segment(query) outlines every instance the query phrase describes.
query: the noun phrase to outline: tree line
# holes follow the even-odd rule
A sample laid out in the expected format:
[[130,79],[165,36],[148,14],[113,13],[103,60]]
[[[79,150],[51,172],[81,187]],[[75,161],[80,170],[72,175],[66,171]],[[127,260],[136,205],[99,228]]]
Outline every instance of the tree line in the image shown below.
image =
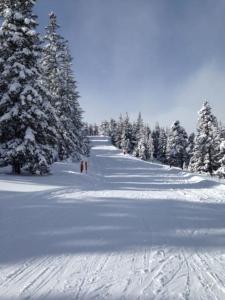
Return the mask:
[[68,43],[60,33],[56,15],[51,12],[49,16],[49,24],[46,29],[45,37],[41,37],[37,30],[37,17],[33,12],[36,0],[1,0],[0,7],[0,15],[2,20],[0,30],[0,166],[11,165],[14,173],[20,174],[22,169],[32,174],[49,174],[51,164],[56,161],[71,158],[75,160],[79,159],[81,155],[88,155],[89,151],[88,138],[84,135],[83,112],[80,106],[77,86],[72,68],[72,58]]
[[193,172],[208,173],[211,175],[215,174],[221,177],[225,178],[225,128],[218,121],[216,117],[212,112],[211,106],[206,100],[198,114],[197,132],[189,135],[179,121],[175,121],[170,128],[162,128],[158,123],[152,131],[149,126],[145,124],[140,113],[135,123],[130,121],[128,114],[124,116],[120,115],[118,120],[111,119],[110,121],[105,120],[99,125],[85,124],[85,130],[88,135],[94,135],[103,134],[111,137],[112,144],[127,153],[131,154],[144,160],[150,160],[155,159],[163,163],[168,165],[187,169]]

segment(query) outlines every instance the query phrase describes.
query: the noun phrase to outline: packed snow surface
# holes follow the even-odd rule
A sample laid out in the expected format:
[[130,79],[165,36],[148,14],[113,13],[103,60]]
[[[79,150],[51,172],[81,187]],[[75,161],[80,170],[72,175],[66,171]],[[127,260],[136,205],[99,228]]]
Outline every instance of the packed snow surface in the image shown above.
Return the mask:
[[3,168],[0,175],[0,300],[28,299],[57,300],[81,299],[85,300],[96,299],[145,299],[170,300],[175,299],[225,300],[225,187],[223,181],[216,181],[206,177],[195,175],[155,163],[145,162],[122,153],[111,145],[106,137],[93,137],[92,142],[92,150],[89,162],[89,171],[87,175],[79,173],[79,165],[70,163],[58,163],[54,165],[52,175],[44,177],[14,176],[7,174]]

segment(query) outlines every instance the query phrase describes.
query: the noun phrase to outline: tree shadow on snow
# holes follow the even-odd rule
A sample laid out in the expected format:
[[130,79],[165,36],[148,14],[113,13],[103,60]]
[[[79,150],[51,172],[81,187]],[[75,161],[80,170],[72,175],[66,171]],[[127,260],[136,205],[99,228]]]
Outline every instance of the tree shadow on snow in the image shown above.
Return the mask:
[[62,195],[57,193],[46,198],[41,192],[34,193],[32,198],[28,197],[26,193],[20,193],[18,202],[18,193],[14,193],[15,197],[7,192],[8,197],[0,201],[1,209],[0,216],[1,220],[0,235],[1,244],[0,253],[0,263],[14,263],[24,259],[49,255],[92,253],[115,252],[127,251],[135,249],[169,246],[201,249],[216,249],[225,247],[225,203],[204,203],[187,201],[180,199],[171,199],[161,200],[145,199],[133,200],[117,197],[113,198],[105,197],[84,199],[66,198]]
[[[182,198],[176,199],[180,194],[168,194],[169,199],[154,199],[154,194],[150,193],[143,199],[132,199],[132,191],[155,191],[166,192],[174,190],[215,188],[219,183],[194,176],[179,169],[174,168],[170,169],[157,163],[150,163],[127,157],[121,157],[121,152],[116,149],[116,156],[112,156],[112,150],[95,159],[95,155],[101,154],[101,150],[96,149],[93,153],[93,160],[90,166],[90,175],[78,174],[79,164],[71,164],[59,163],[55,165],[55,174],[47,177],[25,177],[27,178],[0,175],[0,181],[9,180],[9,188],[5,187],[5,192],[1,190],[0,209],[0,263],[14,263],[24,259],[49,255],[114,252],[128,251],[134,249],[169,246],[202,249],[216,249],[225,247],[225,203],[213,203],[188,201]],[[23,186],[24,182],[30,184],[33,190],[29,192],[30,186],[25,192],[19,185]],[[13,183],[14,191],[10,191],[10,183]]]

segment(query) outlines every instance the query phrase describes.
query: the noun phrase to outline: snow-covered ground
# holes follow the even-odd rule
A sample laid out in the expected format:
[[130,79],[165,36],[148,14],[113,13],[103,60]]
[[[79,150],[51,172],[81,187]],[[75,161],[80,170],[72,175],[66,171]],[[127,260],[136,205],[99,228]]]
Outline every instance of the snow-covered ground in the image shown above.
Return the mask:
[[19,299],[65,300],[80,299],[86,300],[95,299],[149,299],[165,300],[180,299],[206,300],[225,299],[225,185],[221,182],[214,181],[209,178],[187,173],[175,168],[170,169],[160,164],[144,162],[124,154],[115,148],[103,137],[92,137],[93,146],[88,175],[80,174],[78,164],[56,163],[53,169],[53,175],[46,177],[13,176],[4,174],[5,170],[1,170],[0,179],[0,300]]

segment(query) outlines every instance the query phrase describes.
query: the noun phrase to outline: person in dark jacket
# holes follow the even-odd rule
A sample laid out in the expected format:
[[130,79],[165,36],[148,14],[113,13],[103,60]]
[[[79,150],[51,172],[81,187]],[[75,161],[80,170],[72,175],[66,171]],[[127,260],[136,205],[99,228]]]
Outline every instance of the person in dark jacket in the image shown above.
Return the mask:
[[84,162],[85,161],[81,160],[80,165],[80,173],[83,173],[84,167]]
[[87,174],[88,167],[88,163],[89,162],[85,161],[85,168],[84,166],[85,170],[86,174]]

